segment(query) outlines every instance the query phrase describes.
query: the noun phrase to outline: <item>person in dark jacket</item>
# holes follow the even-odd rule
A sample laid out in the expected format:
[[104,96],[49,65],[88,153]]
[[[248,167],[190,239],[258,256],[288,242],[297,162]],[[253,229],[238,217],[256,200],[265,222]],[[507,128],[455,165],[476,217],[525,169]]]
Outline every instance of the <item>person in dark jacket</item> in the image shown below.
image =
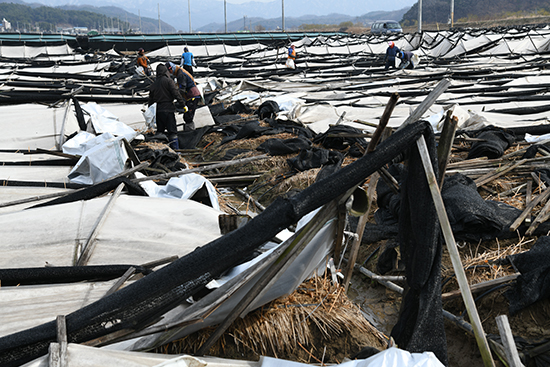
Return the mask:
[[185,102],[180,94],[167,69],[164,64],[159,64],[156,69],[156,77],[155,82],[150,86],[148,107],[157,102],[156,115],[157,134],[166,132],[172,149],[179,149],[179,145],[177,135],[177,128],[175,116],[175,110],[174,99],[177,100],[178,105],[185,106]]
[[406,51],[399,51],[396,56],[397,58],[401,59],[401,62],[400,69],[414,69],[415,65],[414,64],[412,58],[414,54],[412,52]]
[[201,97],[201,95],[191,74],[184,69],[170,62],[166,62],[166,66],[170,74],[176,78],[177,86],[185,101],[188,111],[184,113],[183,117],[185,124],[184,131],[190,131],[195,129],[194,120],[194,115]]
[[388,42],[388,47],[386,51],[385,60],[385,69],[388,70],[391,66],[391,68],[395,68],[395,60],[397,53],[401,51],[400,50],[395,44],[393,41],[389,41],[391,42]]

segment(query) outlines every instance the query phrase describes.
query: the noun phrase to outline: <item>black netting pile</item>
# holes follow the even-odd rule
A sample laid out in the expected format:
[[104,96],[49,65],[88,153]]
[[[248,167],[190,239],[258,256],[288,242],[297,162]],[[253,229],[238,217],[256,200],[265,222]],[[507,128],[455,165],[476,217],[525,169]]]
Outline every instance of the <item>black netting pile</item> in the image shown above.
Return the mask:
[[[441,289],[441,267],[442,245],[443,241],[437,214],[418,149],[414,146],[407,151],[407,171],[401,186],[401,201],[399,221],[399,234],[398,238],[402,259],[405,265],[407,284],[404,291],[399,319],[392,330],[391,334],[399,347],[414,353],[433,352],[443,364],[447,365],[447,349],[442,310]],[[437,177],[437,166],[435,140],[430,129],[429,133],[425,134],[432,165]]]
[[[475,182],[470,178],[461,174],[457,174],[445,178],[441,194],[443,199],[447,215],[452,228],[455,239],[469,241],[489,240],[497,237],[502,238],[508,238],[517,234],[509,231],[509,227],[520,214],[521,210],[501,202],[485,200],[479,195]],[[379,225],[393,225],[398,221],[401,208],[401,196],[393,192],[383,180],[379,180],[377,188],[378,196],[377,203],[379,207],[375,214],[375,219]],[[403,167],[391,166],[390,171],[397,179],[401,178]]]
[[515,283],[505,294],[510,302],[509,310],[512,315],[516,313],[539,300],[548,299],[550,296],[550,237],[546,236],[541,236],[529,251],[509,256],[509,259],[521,274],[517,279]]
[[344,151],[349,148],[348,154],[354,157],[358,157],[362,156],[368,145],[366,139],[363,137],[359,137],[364,134],[361,130],[347,125],[333,125],[325,132],[316,136],[312,141],[315,143],[321,144],[324,148]]
[[492,127],[488,127],[477,132],[474,137],[481,140],[472,143],[467,159],[471,159],[481,157],[487,157],[490,159],[495,159],[501,157],[506,149],[508,149],[515,140],[514,136],[503,129]]
[[[80,343],[121,330],[128,329],[140,330],[153,321],[197,292],[213,279],[232,267],[282,230],[296,223],[301,217],[315,209],[330,202],[360,184],[370,175],[389,162],[402,151],[412,146],[421,134],[432,130],[428,123],[418,123],[405,127],[380,144],[377,150],[351,164],[344,167],[331,176],[319,181],[289,199],[279,198],[263,212],[241,227],[195,250],[189,254],[124,288],[66,316],[68,341],[72,343]],[[18,366],[47,353],[49,344],[57,339],[56,323],[53,321],[36,327],[0,338],[0,364],[4,367]]]

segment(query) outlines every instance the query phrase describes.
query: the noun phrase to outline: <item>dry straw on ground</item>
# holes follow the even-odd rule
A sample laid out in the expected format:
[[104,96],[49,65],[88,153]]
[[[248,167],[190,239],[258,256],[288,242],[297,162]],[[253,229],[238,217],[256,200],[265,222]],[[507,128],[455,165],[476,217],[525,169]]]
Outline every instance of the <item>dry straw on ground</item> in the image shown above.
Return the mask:
[[[305,282],[289,296],[278,299],[234,322],[224,335],[210,350],[208,354],[218,356],[226,355],[229,342],[244,353],[252,351],[254,355],[268,355],[281,358],[305,350],[316,350],[319,339],[328,340],[338,339],[343,333],[352,334],[357,332],[369,341],[369,346],[384,350],[388,339],[366,320],[359,309],[344,294],[343,287],[332,285],[328,278],[316,277]],[[164,346],[160,350],[165,353],[195,353],[208,338],[214,328],[204,329]],[[355,348],[360,349],[367,345],[360,345]]]

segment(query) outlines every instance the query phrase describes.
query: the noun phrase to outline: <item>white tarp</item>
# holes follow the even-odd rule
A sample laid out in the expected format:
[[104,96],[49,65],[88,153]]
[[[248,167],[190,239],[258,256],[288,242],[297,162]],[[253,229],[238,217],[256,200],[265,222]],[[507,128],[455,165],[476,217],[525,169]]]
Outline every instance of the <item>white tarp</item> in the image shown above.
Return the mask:
[[[191,200],[181,200],[120,195],[116,200],[97,236],[95,248],[87,264],[92,265],[123,264],[141,264],[176,255],[183,256],[197,248],[221,236],[218,221],[219,211]],[[1,246],[0,268],[42,267],[47,264],[58,266],[73,266],[77,249],[85,243],[101,213],[107,204],[110,196],[100,198],[26,210],[0,215],[0,236],[3,240]]]
[[124,145],[123,137],[114,137],[109,133],[105,133],[85,143],[85,150],[77,163],[68,175],[69,180],[74,183],[90,185],[102,182],[119,174],[125,170],[129,156]]
[[111,133],[115,136],[120,136],[125,138],[129,143],[139,133],[119,120],[118,117],[106,109],[95,103],[91,102],[81,106],[84,112],[90,116],[89,123],[90,121],[96,134],[102,134],[107,132]]

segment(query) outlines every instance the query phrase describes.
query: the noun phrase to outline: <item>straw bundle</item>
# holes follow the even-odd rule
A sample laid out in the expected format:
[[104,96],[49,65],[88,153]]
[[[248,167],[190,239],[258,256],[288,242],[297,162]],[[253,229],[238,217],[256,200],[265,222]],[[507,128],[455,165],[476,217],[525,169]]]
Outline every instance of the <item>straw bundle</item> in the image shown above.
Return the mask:
[[[345,335],[352,336],[350,345],[346,345],[349,355],[368,345],[380,350],[385,349],[387,338],[366,320],[359,309],[345,296],[343,287],[333,286],[328,279],[316,277],[304,282],[297,290],[290,295],[276,300],[234,322],[224,335],[210,350],[208,354],[216,356],[229,356],[230,344],[240,351],[239,355],[268,355],[280,358],[305,359],[307,355],[314,359],[322,359],[318,352],[323,353],[323,346],[340,344],[344,340],[350,341]],[[214,329],[208,328],[159,348],[162,353],[194,353],[207,339]],[[362,335],[354,341],[353,336]]]

